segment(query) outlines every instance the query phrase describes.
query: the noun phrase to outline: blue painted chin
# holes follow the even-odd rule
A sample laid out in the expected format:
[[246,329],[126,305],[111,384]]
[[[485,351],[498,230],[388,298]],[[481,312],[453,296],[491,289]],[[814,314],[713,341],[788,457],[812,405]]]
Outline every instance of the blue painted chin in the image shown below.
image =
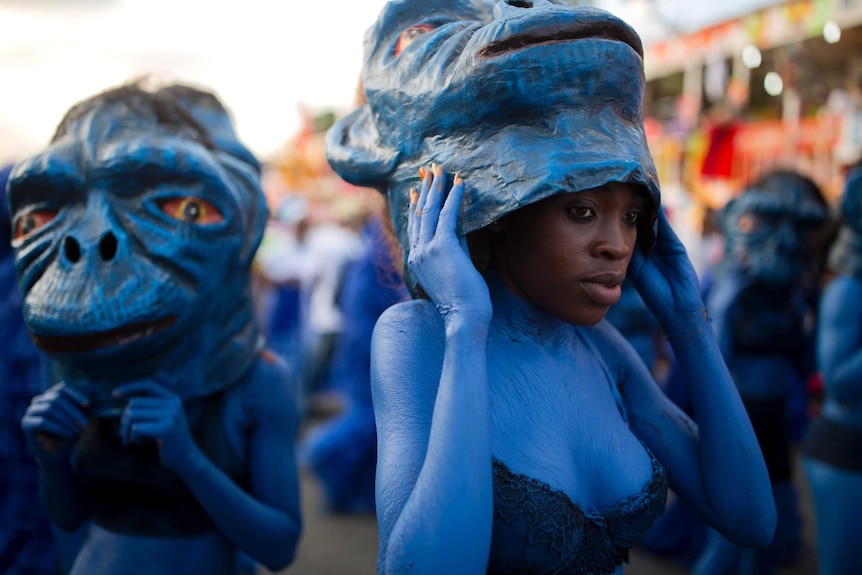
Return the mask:
[[[410,187],[419,187],[418,169],[435,162],[464,177],[467,186],[459,220],[459,233],[476,231],[514,210],[557,193],[583,191],[614,181],[641,184],[650,192],[656,210],[660,202],[659,182],[643,128],[642,97],[645,83],[640,38],[627,24],[607,12],[589,7],[564,5],[538,0],[528,8],[477,0],[441,0],[431,8],[422,0],[390,1],[367,34],[363,79],[367,104],[336,123],[327,135],[327,156],[334,169],[347,181],[386,192],[395,229],[407,258],[406,226]],[[404,48],[403,32],[411,30],[424,32]]]

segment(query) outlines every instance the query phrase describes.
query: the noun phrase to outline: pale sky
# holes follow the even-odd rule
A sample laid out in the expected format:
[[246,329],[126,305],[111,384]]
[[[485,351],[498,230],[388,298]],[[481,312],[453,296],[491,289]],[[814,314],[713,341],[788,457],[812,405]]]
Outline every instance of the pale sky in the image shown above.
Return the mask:
[[[45,146],[65,111],[74,103],[104,89],[144,74],[202,85],[213,89],[233,113],[241,140],[265,160],[289,140],[299,128],[299,108],[346,110],[351,106],[361,65],[362,34],[374,21],[386,0],[244,0],[240,2],[224,0],[0,0],[0,162],[17,160]],[[652,4],[685,28],[721,16],[776,1],[772,0],[725,0],[718,6],[698,0],[655,0]],[[645,8],[647,0],[605,0],[598,2],[630,22],[648,41],[661,27]]]

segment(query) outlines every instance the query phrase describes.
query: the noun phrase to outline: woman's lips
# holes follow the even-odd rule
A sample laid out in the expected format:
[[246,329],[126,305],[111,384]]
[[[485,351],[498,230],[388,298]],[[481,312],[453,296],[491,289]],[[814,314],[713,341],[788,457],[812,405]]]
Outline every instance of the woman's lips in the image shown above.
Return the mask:
[[621,297],[621,286],[625,279],[625,275],[620,273],[612,272],[600,274],[584,279],[579,282],[583,287],[588,296],[600,305],[609,306],[616,304]]

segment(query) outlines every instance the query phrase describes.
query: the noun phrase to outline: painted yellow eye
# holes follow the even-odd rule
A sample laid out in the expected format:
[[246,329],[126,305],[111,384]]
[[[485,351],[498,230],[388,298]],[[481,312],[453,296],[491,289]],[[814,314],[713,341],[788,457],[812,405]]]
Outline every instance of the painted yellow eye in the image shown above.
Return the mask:
[[435,27],[429,24],[419,24],[405,29],[400,35],[395,50],[395,56],[399,55],[413,42],[422,35],[434,29]]
[[56,217],[57,212],[48,210],[35,210],[23,214],[17,220],[15,225],[14,240],[23,239],[35,232],[51,221]]
[[204,225],[219,223],[225,220],[217,208],[209,202],[195,197],[173,198],[162,205],[162,211],[171,217],[184,222],[193,223]]
[[740,216],[737,222],[737,229],[744,234],[750,234],[756,232],[761,228],[762,224],[761,218],[753,214],[747,213]]

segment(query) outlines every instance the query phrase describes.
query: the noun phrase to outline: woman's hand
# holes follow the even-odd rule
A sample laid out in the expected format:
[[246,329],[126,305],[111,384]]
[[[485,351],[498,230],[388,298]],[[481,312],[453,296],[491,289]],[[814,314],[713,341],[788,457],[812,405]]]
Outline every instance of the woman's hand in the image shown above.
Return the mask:
[[150,381],[141,381],[123,385],[115,389],[113,393],[117,397],[130,397],[120,419],[120,435],[124,445],[137,444],[153,441],[158,445],[160,459],[166,468],[178,473],[185,467],[192,466],[202,454],[193,440],[187,420],[183,404],[179,396],[158,384]]
[[474,266],[470,257],[465,236],[460,238],[456,234],[457,217],[464,192],[464,181],[456,174],[454,184],[444,202],[444,191],[445,173],[442,167],[436,166],[429,170],[420,170],[423,179],[421,193],[411,190],[408,218],[408,235],[410,243],[409,268],[446,322],[454,317],[481,322],[490,322],[492,310],[488,289],[484,279]]
[[700,292],[698,279],[683,245],[671,227],[664,209],[660,209],[658,217],[658,228],[655,248],[647,257],[637,248],[631,260],[628,273],[638,291],[650,310],[659,320],[668,334],[673,337],[675,329],[687,329],[690,320],[702,321],[706,319],[706,311]]
[[84,411],[89,405],[89,400],[84,393],[61,382],[33,398],[22,419],[21,423],[29,450],[41,464],[68,463],[74,445],[87,423],[87,416]]

